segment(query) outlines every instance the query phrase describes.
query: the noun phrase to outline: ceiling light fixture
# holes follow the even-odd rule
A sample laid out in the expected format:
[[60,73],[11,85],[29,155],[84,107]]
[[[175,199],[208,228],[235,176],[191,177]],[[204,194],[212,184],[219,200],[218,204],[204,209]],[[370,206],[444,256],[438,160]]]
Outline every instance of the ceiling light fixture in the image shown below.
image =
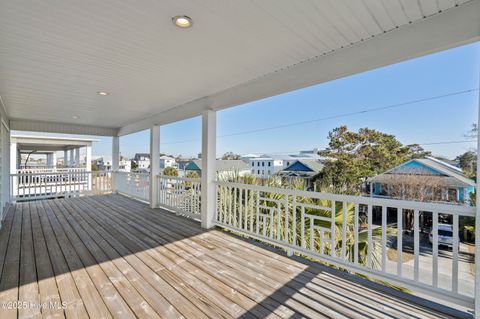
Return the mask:
[[96,93],[100,95],[102,96],[106,96],[110,94],[109,93],[105,91],[100,91]]
[[185,15],[179,15],[172,18],[172,22],[178,27],[183,28],[188,28],[192,26],[193,24],[193,22],[191,18]]
[[78,116],[74,115],[71,117],[74,119],[78,119]]

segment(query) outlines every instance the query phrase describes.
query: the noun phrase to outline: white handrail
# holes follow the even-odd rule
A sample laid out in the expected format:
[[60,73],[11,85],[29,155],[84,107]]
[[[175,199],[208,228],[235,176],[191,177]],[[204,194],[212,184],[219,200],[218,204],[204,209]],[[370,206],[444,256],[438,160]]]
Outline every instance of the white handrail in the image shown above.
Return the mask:
[[[464,272],[459,276],[459,264],[467,262],[459,258],[459,247],[460,243],[459,220],[471,219],[475,217],[475,208],[456,205],[324,193],[227,182],[217,182],[217,197],[216,224],[218,225],[285,248],[341,267],[347,270],[383,280],[408,288],[471,307],[474,303],[473,290],[474,278]],[[439,231],[441,222],[451,224],[451,241]],[[421,223],[421,215],[423,219],[432,218],[431,230],[426,234],[421,233],[425,222]],[[439,244],[447,244],[452,247],[451,252],[439,249]],[[410,222],[412,235],[405,235],[404,232],[410,228]],[[430,249],[429,236],[432,244]],[[463,264],[464,268],[470,266]]]
[[82,196],[92,194],[103,194],[112,192],[111,177],[111,172],[106,172],[98,171],[92,172],[83,170],[77,171],[53,172],[36,173],[24,172],[10,175],[11,183],[11,196],[13,200],[18,201],[62,197],[71,197]]
[[159,175],[157,178],[158,187],[157,200],[160,206],[174,211],[180,214],[196,219],[200,219],[201,199],[201,182],[200,178],[189,178],[169,176]]

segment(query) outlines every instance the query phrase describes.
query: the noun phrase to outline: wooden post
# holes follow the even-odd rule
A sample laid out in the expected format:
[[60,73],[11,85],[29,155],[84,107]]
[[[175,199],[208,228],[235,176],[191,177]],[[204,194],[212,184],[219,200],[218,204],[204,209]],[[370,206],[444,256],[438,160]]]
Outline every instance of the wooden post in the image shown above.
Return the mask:
[[157,177],[160,172],[160,125],[154,125],[150,130],[150,179],[149,183],[150,193],[149,198],[151,207],[154,208],[158,207]]
[[203,228],[210,228],[215,225],[214,216],[215,218],[216,202],[216,187],[215,183],[216,169],[216,112],[212,110],[203,111],[202,118],[202,147],[201,180],[201,191],[202,195],[201,208],[201,224]]

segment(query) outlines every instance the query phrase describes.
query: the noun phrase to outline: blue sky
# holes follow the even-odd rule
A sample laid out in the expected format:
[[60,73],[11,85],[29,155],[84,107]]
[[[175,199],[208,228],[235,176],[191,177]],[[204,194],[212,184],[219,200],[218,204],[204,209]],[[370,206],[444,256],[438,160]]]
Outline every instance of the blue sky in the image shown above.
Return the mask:
[[[289,152],[326,146],[328,132],[337,126],[346,125],[352,130],[367,127],[395,135],[403,144],[418,143],[429,143],[465,140],[464,135],[477,120],[478,91],[417,103],[381,111],[366,113],[262,132],[226,137],[224,135],[314,119],[327,117],[426,98],[471,89],[478,89],[480,68],[480,42],[456,48],[363,73],[224,110],[217,113],[217,155],[230,151],[241,154],[250,153],[274,153]],[[174,155],[195,156],[200,150],[201,119],[197,117],[161,127],[161,152]],[[143,131],[120,138],[121,154],[130,158],[137,152],[149,152],[149,131]],[[467,143],[428,145],[423,146],[435,154],[452,158],[476,146],[474,142]],[[100,142],[94,144],[93,155],[107,155],[111,153],[111,138],[102,138]]]

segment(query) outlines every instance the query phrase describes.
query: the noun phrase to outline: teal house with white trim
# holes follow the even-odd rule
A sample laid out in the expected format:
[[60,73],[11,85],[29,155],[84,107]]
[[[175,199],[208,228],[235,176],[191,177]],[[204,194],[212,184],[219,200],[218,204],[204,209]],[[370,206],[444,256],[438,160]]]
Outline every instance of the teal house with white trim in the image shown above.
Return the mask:
[[[431,157],[410,160],[381,174],[368,179],[370,194],[374,196],[397,197],[392,195],[395,187],[394,183],[402,183],[403,192],[408,193],[408,188],[413,183],[403,183],[402,178],[412,177],[425,182],[434,181],[432,184],[440,185],[441,190],[438,192],[438,196],[432,196],[435,200],[469,205],[470,197],[475,188],[475,181],[467,177],[460,168],[435,158]],[[433,192],[428,186],[424,190]],[[406,198],[410,200],[416,198]],[[416,199],[422,200],[420,197]]]

